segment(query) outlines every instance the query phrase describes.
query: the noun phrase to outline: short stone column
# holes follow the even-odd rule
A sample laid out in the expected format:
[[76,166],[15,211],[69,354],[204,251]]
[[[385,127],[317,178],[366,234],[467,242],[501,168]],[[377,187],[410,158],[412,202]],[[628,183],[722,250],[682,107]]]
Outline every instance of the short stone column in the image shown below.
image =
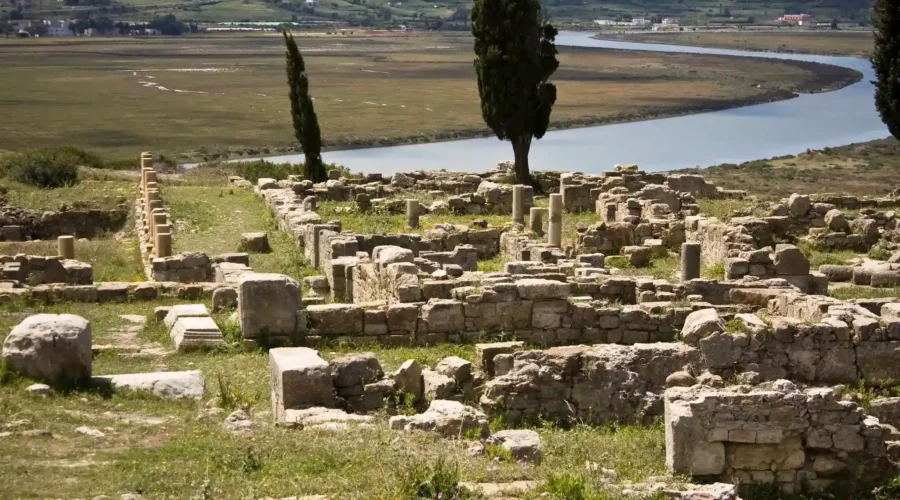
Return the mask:
[[512,221],[515,223],[524,225],[524,196],[525,186],[520,184],[513,186],[512,197]]
[[317,196],[308,196],[303,199],[302,203],[304,212],[315,212],[317,208]]
[[418,200],[412,199],[406,200],[407,206],[407,226],[412,229],[416,229],[419,228],[419,204]]
[[58,236],[58,256],[62,259],[75,259],[75,240],[73,236],[68,235],[64,236]]
[[530,231],[537,235],[543,235],[543,230],[542,217],[543,209],[538,207],[531,207],[529,214],[529,227]]
[[694,242],[684,242],[681,248],[681,268],[680,273],[681,281],[683,282],[700,277],[701,259],[701,247],[700,243]]
[[156,257],[160,258],[172,256],[172,237],[171,233],[156,232],[154,250]]
[[152,183],[158,187],[158,181],[157,172],[152,169],[148,169],[144,171],[145,179],[146,184]]
[[153,239],[157,233],[156,229],[160,226],[167,224],[167,215],[160,210],[153,213],[150,227],[151,229],[151,241],[156,241]]
[[140,164],[142,169],[147,168],[152,168],[153,162],[153,157],[151,152],[142,152],[140,158]]
[[549,199],[549,211],[548,234],[548,243],[552,246],[561,247],[562,219],[562,194],[550,194]]

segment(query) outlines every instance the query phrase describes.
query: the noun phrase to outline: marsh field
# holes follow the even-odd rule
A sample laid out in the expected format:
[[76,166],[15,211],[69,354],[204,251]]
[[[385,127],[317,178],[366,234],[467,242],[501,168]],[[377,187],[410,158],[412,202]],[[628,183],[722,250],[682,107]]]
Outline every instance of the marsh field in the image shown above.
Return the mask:
[[[0,39],[0,103],[5,117],[0,123],[0,151],[74,144],[110,157],[127,158],[149,149],[185,161],[284,152],[295,146],[288,110],[281,35],[238,35],[156,38]],[[442,140],[488,134],[480,115],[471,39],[465,34],[405,33],[381,34],[357,32],[351,35],[297,34],[304,55],[326,147],[339,148]],[[847,85],[860,76],[852,70],[800,62],[683,54],[642,53],[560,47],[560,68],[554,77],[560,95],[552,114],[552,127],[568,127],[651,118],[725,108],[792,97],[792,91],[819,91]]]

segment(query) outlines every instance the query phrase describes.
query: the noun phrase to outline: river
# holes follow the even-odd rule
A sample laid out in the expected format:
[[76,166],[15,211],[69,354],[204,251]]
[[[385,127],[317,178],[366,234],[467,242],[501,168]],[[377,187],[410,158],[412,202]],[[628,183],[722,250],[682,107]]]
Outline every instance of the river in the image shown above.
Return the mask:
[[[530,156],[531,168],[535,170],[573,170],[588,173],[598,173],[609,169],[615,164],[637,164],[647,171],[661,171],[726,163],[738,163],[755,159],[799,153],[809,148],[817,149],[882,138],[890,135],[874,109],[873,71],[869,62],[860,58],[757,52],[696,47],[597,40],[592,38],[593,33],[563,32],[556,38],[559,45],[616,49],[710,54],[810,61],[848,67],[859,71],[864,75],[861,81],[837,91],[802,95],[792,99],[719,111],[653,120],[552,131],[533,143]],[[353,171],[390,173],[423,169],[445,169],[459,171],[483,171],[512,156],[510,143],[492,137],[454,141],[326,152],[323,160],[347,166]],[[302,154],[266,158],[274,162],[303,161]]]

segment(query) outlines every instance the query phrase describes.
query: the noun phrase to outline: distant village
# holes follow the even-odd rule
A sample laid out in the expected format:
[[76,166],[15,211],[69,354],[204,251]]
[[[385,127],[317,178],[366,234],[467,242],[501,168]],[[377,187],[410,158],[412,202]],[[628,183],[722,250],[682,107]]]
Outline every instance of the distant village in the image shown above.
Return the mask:
[[[655,16],[647,17],[635,17],[625,16],[614,19],[598,19],[593,22],[603,29],[653,31],[679,31],[700,29],[701,27],[692,25],[688,26],[680,24],[678,19],[672,18],[659,18]],[[861,26],[859,22],[840,22],[836,20],[817,20],[810,14],[801,13],[799,14],[786,14],[776,19],[757,23],[752,17],[746,21],[738,23],[722,23],[723,28],[745,25],[764,26],[800,26],[814,28],[836,28],[841,29]],[[713,27],[705,24],[702,29],[706,30]]]

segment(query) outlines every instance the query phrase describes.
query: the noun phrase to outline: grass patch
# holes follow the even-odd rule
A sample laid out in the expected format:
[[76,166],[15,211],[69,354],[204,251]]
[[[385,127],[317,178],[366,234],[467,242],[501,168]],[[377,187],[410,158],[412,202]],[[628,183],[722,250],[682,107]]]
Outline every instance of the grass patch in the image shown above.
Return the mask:
[[491,259],[479,260],[477,270],[483,272],[504,272],[506,262],[502,255],[498,253],[498,254]]
[[807,242],[801,241],[798,246],[808,259],[810,263],[810,268],[814,270],[819,268],[822,265],[846,265],[852,259],[856,257],[855,252],[848,250],[836,250],[830,251],[820,249],[812,245]]
[[701,277],[706,279],[723,280],[725,279],[725,263],[720,261],[719,262],[709,263],[701,263]]
[[9,179],[1,179],[0,188],[8,190],[6,196],[7,204],[17,207],[39,211],[57,211],[63,203],[71,208],[80,209],[96,208],[101,209],[113,209],[127,203],[137,196],[136,181],[125,180],[102,181],[85,179],[77,184],[71,186],[48,189],[31,186]]
[[213,255],[238,251],[242,234],[246,232],[268,232],[271,253],[251,254],[250,263],[254,271],[285,274],[299,280],[304,277],[319,274],[317,270],[308,265],[301,251],[293,243],[288,235],[278,229],[274,217],[259,197],[249,191],[218,185],[170,185],[163,190],[164,201],[170,208],[172,217],[175,222],[174,249],[176,253],[184,251],[198,251]]
[[[451,224],[472,226],[473,221],[481,219],[487,221],[490,226],[501,227],[511,221],[511,215],[468,215],[446,214],[425,214],[420,217],[420,227],[416,229],[407,228],[407,219],[405,214],[390,214],[376,210],[365,212],[357,211],[355,202],[337,202],[325,201],[318,203],[316,211],[324,221],[339,220],[343,230],[355,232],[361,234],[382,234],[395,233],[408,234],[423,233],[433,228],[437,224]],[[416,197],[424,205],[428,205],[433,198],[423,193],[416,193]]]
[[893,297],[900,297],[900,287],[888,288],[884,288],[860,286],[846,286],[846,287],[829,288],[829,296],[840,300],[867,299]]

